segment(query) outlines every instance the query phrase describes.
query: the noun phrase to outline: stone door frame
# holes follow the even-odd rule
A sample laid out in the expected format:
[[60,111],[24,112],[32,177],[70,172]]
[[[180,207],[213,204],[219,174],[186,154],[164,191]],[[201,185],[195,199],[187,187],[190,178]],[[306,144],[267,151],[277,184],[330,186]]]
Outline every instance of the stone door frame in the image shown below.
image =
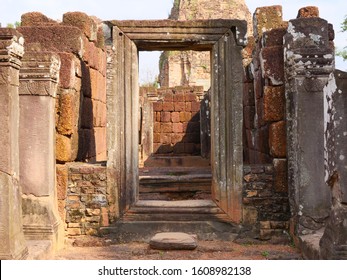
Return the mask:
[[187,21],[157,20],[131,21],[111,21],[106,24],[112,28],[112,37],[114,54],[113,58],[114,64],[111,83],[108,94],[108,167],[113,178],[112,183],[115,191],[119,214],[121,216],[137,203],[139,183],[138,168],[138,108],[139,104],[138,65],[138,51],[173,50],[184,51],[188,50],[201,51],[211,51],[211,151],[212,183],[212,197],[216,204],[227,214],[231,221],[240,223],[242,219],[242,199],[243,153],[242,137],[243,115],[242,99],[243,93],[243,69],[241,52],[246,43],[246,22],[239,20],[207,20]]

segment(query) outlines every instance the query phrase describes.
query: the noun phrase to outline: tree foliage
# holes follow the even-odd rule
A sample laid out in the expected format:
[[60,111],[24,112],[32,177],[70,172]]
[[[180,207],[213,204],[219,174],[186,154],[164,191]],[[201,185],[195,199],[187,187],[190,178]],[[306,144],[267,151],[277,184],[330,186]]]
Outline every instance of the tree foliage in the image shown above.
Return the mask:
[[[343,50],[338,50],[336,53],[336,55],[340,56],[345,60],[347,60],[347,46],[342,49]],[[346,32],[347,30],[347,15],[346,15],[344,20],[341,25],[341,28],[342,32]]]
[[21,22],[17,21],[13,24],[11,23],[7,24],[7,28],[16,28],[21,26]]

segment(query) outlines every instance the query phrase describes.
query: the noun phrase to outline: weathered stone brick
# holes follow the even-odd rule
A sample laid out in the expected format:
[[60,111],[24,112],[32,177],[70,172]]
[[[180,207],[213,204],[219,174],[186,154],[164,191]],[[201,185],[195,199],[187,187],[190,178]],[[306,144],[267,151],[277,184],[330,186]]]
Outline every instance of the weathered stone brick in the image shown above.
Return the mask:
[[82,228],[67,228],[67,234],[70,236],[77,236],[82,234],[81,229]]
[[[175,144],[183,141],[183,139],[185,135],[184,133],[175,133],[177,132],[171,134],[171,140],[173,144]],[[175,130],[174,128],[173,130]]]
[[184,98],[185,96],[185,100],[186,102],[189,101],[187,102],[192,101],[197,101],[197,97],[195,93],[193,92],[186,92]]
[[62,162],[69,162],[71,159],[71,139],[63,135],[57,134],[56,135],[56,157],[57,161]]
[[88,16],[87,14],[80,12],[68,12],[63,15],[63,24],[70,25],[77,27],[88,37],[90,41],[96,41],[97,39],[97,26],[93,19]]
[[101,218],[100,225],[104,227],[110,226],[109,225],[109,219],[108,212],[107,208],[103,207],[101,209]]
[[277,122],[270,125],[269,134],[269,140],[270,152],[273,157],[283,158],[286,157],[286,126],[285,121],[279,121],[281,122]]
[[156,143],[160,143],[160,133],[153,133],[153,142]]
[[161,122],[166,123],[171,122],[171,116],[170,112],[168,112],[162,111],[161,114]]
[[182,123],[173,123],[172,128],[172,132],[177,133],[182,133],[184,132],[183,125]]
[[275,87],[265,86],[264,89],[264,120],[267,121],[278,121],[283,119],[284,118],[285,108],[285,97],[284,86]]
[[304,18],[315,17],[319,17],[319,8],[315,6],[308,6],[306,7],[300,8],[298,12],[297,18]]
[[287,160],[285,159],[275,159],[273,160],[274,170],[274,191],[278,193],[286,193],[288,192],[287,164]]
[[163,102],[161,101],[156,101],[158,102],[154,102],[153,105],[153,109],[155,112],[159,112],[163,110],[162,105]]
[[163,144],[171,144],[171,133],[161,133],[160,138],[160,143]]
[[43,26],[23,26],[16,29],[24,36],[26,44],[35,43],[40,43],[43,51],[44,50],[48,51],[73,53],[82,58],[83,52],[83,43],[82,41],[83,35],[80,29],[72,26],[54,25],[47,25]]
[[282,6],[276,5],[278,6],[270,6],[257,8],[253,16],[255,29],[254,30],[254,34],[256,38],[260,38],[264,32],[265,32],[272,29],[282,27],[283,23],[282,16]]
[[75,83],[75,68],[76,70],[74,55],[71,53],[67,53],[61,52],[60,51],[59,56],[61,60],[61,65],[59,75],[59,86],[66,89],[73,88]]
[[287,28],[277,28],[268,31],[263,34],[263,47],[282,46],[283,46],[283,38],[284,36],[287,32]]
[[155,122],[154,125],[153,132],[158,133],[162,132],[161,131],[161,123],[159,122]]
[[174,111],[174,103],[172,102],[163,102],[162,107],[163,111],[167,112]]
[[248,206],[243,208],[243,223],[246,225],[255,225],[257,223],[258,217],[258,212],[256,208],[254,207]]
[[185,102],[185,111],[190,112],[192,111],[192,102]]
[[179,112],[172,112],[171,115],[171,120],[173,123],[177,123],[181,121],[180,120]]
[[57,198],[58,200],[62,200],[66,199],[67,195],[68,179],[68,170],[67,166],[58,164],[56,166],[57,190]]
[[42,25],[53,24],[57,24],[57,22],[49,18],[43,14],[39,12],[31,12],[23,14],[22,13],[21,20],[21,26],[33,26]]
[[79,108],[76,104],[76,98],[75,93],[73,90],[72,92],[68,91],[63,91],[59,96],[59,115],[57,124],[57,128],[56,128],[59,133],[63,135],[71,135],[76,127],[77,127],[77,123],[76,116],[78,117],[79,112],[78,111]]
[[281,46],[272,46],[274,47],[269,47],[263,48],[261,52],[262,68],[263,76],[268,79],[269,79],[271,85],[275,86],[278,85],[283,85],[284,81],[284,62],[283,47]]
[[161,123],[161,133],[171,133],[172,131],[172,123]]
[[173,95],[174,99],[174,102],[180,102],[184,101],[184,93],[180,92],[178,92]]
[[185,110],[185,102],[175,102],[174,104],[174,108],[176,112],[184,112]]

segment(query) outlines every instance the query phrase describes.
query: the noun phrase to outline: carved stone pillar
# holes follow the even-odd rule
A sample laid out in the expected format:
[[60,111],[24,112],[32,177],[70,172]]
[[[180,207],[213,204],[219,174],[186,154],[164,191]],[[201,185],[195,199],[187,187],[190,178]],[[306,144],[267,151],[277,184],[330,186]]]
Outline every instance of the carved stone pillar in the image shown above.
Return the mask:
[[20,139],[19,144],[21,161],[20,162],[20,179],[22,187],[23,215],[23,223],[24,233],[27,239],[44,240],[51,240],[54,248],[59,247],[64,233],[57,209],[57,197],[55,183],[55,109],[57,85],[57,81],[59,76],[60,60],[58,56],[50,52],[34,51],[27,51],[23,58],[23,66],[20,72]]
[[25,259],[28,253],[23,233],[22,224],[21,188],[19,182],[19,165],[18,136],[19,104],[18,92],[19,80],[19,70],[21,66],[21,59],[24,51],[23,47],[24,39],[15,29],[4,28],[0,28],[0,124],[0,221],[0,259]]
[[284,38],[285,57],[287,135],[288,175],[289,191],[292,215],[292,223],[295,235],[308,234],[323,227],[329,215],[331,203],[330,192],[325,182],[324,173],[324,88],[334,67],[334,53],[333,48],[329,41],[329,24],[323,19],[316,17],[312,18],[301,18],[289,21],[287,33]]

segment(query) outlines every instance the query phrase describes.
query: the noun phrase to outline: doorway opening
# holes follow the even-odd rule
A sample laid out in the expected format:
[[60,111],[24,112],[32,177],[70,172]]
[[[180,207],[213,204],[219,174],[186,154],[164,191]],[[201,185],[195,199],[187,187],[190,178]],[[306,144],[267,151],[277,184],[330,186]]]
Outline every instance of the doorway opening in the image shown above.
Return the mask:
[[[246,27],[243,21],[227,20],[214,20],[186,22],[164,20],[160,21],[112,21],[113,33],[113,40],[115,48],[115,78],[110,86],[112,88],[110,105],[115,109],[115,123],[110,124],[109,131],[112,140],[109,150],[108,166],[114,167],[114,185],[119,191],[119,212],[123,219],[143,221],[158,220],[180,220],[185,219],[191,221],[198,219],[209,220],[225,218],[230,221],[240,222],[242,218],[241,194],[243,169],[242,148],[242,78],[243,72],[241,51],[245,43]],[[211,78],[211,91],[210,98],[205,96],[204,90],[196,86],[188,90],[186,86],[141,90],[141,98],[151,100],[153,107],[152,111],[144,106],[151,103],[143,100],[144,105],[140,110],[138,79],[139,51],[189,51],[208,52],[210,56]],[[168,167],[165,172],[170,170],[171,174],[163,174],[163,188],[173,177],[179,184],[175,189],[184,189],[183,180],[192,181],[195,174],[186,174],[186,170],[173,170],[174,165],[190,167],[188,157],[199,157],[207,162],[205,167],[211,170],[209,199],[201,199],[197,192],[185,195],[181,193],[178,198],[173,195],[144,199],[145,192],[140,182],[150,171],[140,170],[154,161],[158,169]],[[211,119],[211,136],[209,152],[210,158],[203,158],[203,149],[201,133],[201,103],[209,105],[207,110]],[[175,111],[175,106],[185,108],[193,105],[193,100],[196,106],[200,103],[200,109],[183,121],[179,118],[180,114],[187,116],[186,112]],[[145,134],[151,145],[141,142]],[[183,138],[172,141],[172,136],[176,137],[179,132]],[[180,159],[176,160],[172,155],[180,152]],[[190,137],[184,138],[188,133],[188,129],[192,129]],[[180,92],[183,100],[177,100]],[[153,106],[162,107],[155,110]],[[191,169],[196,171],[196,165]],[[188,123],[195,123],[191,127]]]
[[[210,52],[192,52],[170,51],[161,53],[159,65],[160,73],[154,80],[140,88],[139,141],[139,200],[181,201],[186,200],[211,200],[211,188],[212,180],[210,158],[210,107],[209,88],[206,92],[203,85],[198,86],[196,80],[208,79],[205,84],[210,84],[210,74],[205,72],[203,77],[195,75],[199,68],[204,67],[205,71],[210,69]],[[197,57],[204,57],[204,65],[200,66],[200,62],[193,59]],[[141,69],[141,51],[139,63]],[[189,81],[195,85],[191,86]]]

